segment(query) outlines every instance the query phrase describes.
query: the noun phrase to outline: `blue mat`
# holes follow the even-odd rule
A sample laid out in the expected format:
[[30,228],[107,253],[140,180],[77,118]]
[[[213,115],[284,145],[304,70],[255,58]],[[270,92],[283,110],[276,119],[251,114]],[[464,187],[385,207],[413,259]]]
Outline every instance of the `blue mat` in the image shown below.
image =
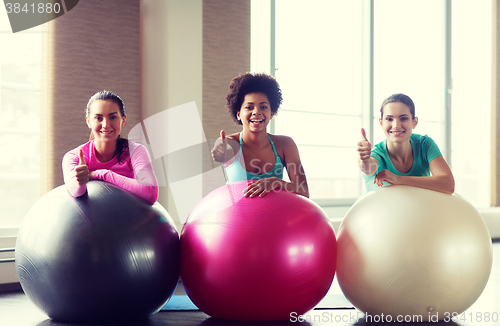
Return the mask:
[[167,303],[161,310],[183,311],[192,310],[199,310],[190,299],[187,295],[173,295],[169,301]]
[[[351,303],[347,300],[343,294],[331,294],[322,299],[314,309],[315,310],[343,309],[354,309]],[[187,295],[173,295],[167,303],[161,310],[166,311],[194,311],[199,310],[190,299]]]

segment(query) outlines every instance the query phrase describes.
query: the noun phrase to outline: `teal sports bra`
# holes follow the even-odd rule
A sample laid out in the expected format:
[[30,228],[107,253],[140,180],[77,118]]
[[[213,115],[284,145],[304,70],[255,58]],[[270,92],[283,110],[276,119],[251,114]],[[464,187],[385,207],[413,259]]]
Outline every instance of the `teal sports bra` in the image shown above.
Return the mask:
[[239,139],[240,145],[240,149],[235,159],[232,164],[225,168],[226,180],[228,184],[240,181],[247,180],[258,180],[271,177],[277,177],[283,180],[283,164],[275,148],[275,146],[269,135],[268,136],[270,142],[276,158],[276,162],[274,167],[269,171],[262,174],[258,174],[247,171],[244,167],[244,160],[242,160],[242,133],[240,133]]

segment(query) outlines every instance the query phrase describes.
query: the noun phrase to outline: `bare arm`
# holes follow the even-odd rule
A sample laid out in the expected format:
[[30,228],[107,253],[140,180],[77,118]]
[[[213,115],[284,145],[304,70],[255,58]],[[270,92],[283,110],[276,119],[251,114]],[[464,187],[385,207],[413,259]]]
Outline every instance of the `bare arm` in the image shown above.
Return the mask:
[[357,143],[357,148],[359,155],[358,163],[361,171],[367,175],[370,176],[376,173],[378,168],[378,161],[371,156],[371,144],[367,139],[365,130],[362,127],[361,132],[362,136],[362,140]]
[[290,137],[287,140],[287,145],[285,151],[285,157],[286,167],[290,182],[283,181],[283,188],[287,191],[296,193],[308,198],[309,198],[309,192],[306,175],[301,161],[298,149],[294,141]]
[[216,141],[214,146],[211,152],[212,158],[215,162],[223,163],[225,165],[229,164],[231,159],[235,156],[236,151],[233,147],[234,140],[231,138],[227,138],[230,140],[229,147],[224,130],[220,130],[220,138]]
[[408,185],[432,190],[448,194],[453,194],[455,189],[455,183],[453,175],[448,165],[442,156],[439,156],[431,161],[429,165],[432,175],[423,177],[417,176],[399,176],[392,173],[387,170],[384,170],[377,174],[374,181],[377,185],[381,186],[384,181],[391,184],[402,185]]
[[288,182],[276,177],[267,178],[251,182],[245,191],[245,195],[249,197],[262,196],[271,191],[276,190],[284,190],[298,194],[308,198],[309,194],[307,180],[303,166],[302,166],[298,149],[294,141],[287,136],[284,140],[285,149],[284,152],[284,159],[290,182]]

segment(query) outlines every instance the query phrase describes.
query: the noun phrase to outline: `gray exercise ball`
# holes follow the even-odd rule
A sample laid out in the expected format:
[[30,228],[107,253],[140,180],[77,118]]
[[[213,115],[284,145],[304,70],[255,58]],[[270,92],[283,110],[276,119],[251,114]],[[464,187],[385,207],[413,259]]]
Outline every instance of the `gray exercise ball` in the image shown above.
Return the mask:
[[180,273],[180,246],[179,235],[169,214],[159,203],[151,204],[111,184],[100,181],[90,181],[87,185],[87,193],[77,198],[72,197],[64,185],[52,190],[35,203],[23,221],[16,244],[16,268],[21,285],[27,296],[52,319],[73,323],[98,323],[102,324],[128,322],[144,319],[159,311],[169,299],[175,289]]

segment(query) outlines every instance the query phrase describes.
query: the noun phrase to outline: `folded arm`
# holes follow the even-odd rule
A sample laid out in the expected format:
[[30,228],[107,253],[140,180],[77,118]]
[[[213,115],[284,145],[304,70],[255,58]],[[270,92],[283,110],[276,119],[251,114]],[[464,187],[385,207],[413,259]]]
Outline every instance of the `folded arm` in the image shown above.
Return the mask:
[[381,186],[384,181],[392,184],[413,186],[432,190],[453,195],[455,188],[455,183],[453,175],[448,165],[442,156],[439,156],[431,161],[429,164],[432,176],[402,176],[396,175],[386,170],[382,170],[375,176],[374,183]]
[[131,163],[134,173],[134,178],[129,178],[110,170],[101,169],[91,172],[92,178],[109,182],[134,194],[142,198],[151,203],[157,202],[159,192],[158,185],[147,151],[143,146],[138,146],[133,149],[131,147]]

